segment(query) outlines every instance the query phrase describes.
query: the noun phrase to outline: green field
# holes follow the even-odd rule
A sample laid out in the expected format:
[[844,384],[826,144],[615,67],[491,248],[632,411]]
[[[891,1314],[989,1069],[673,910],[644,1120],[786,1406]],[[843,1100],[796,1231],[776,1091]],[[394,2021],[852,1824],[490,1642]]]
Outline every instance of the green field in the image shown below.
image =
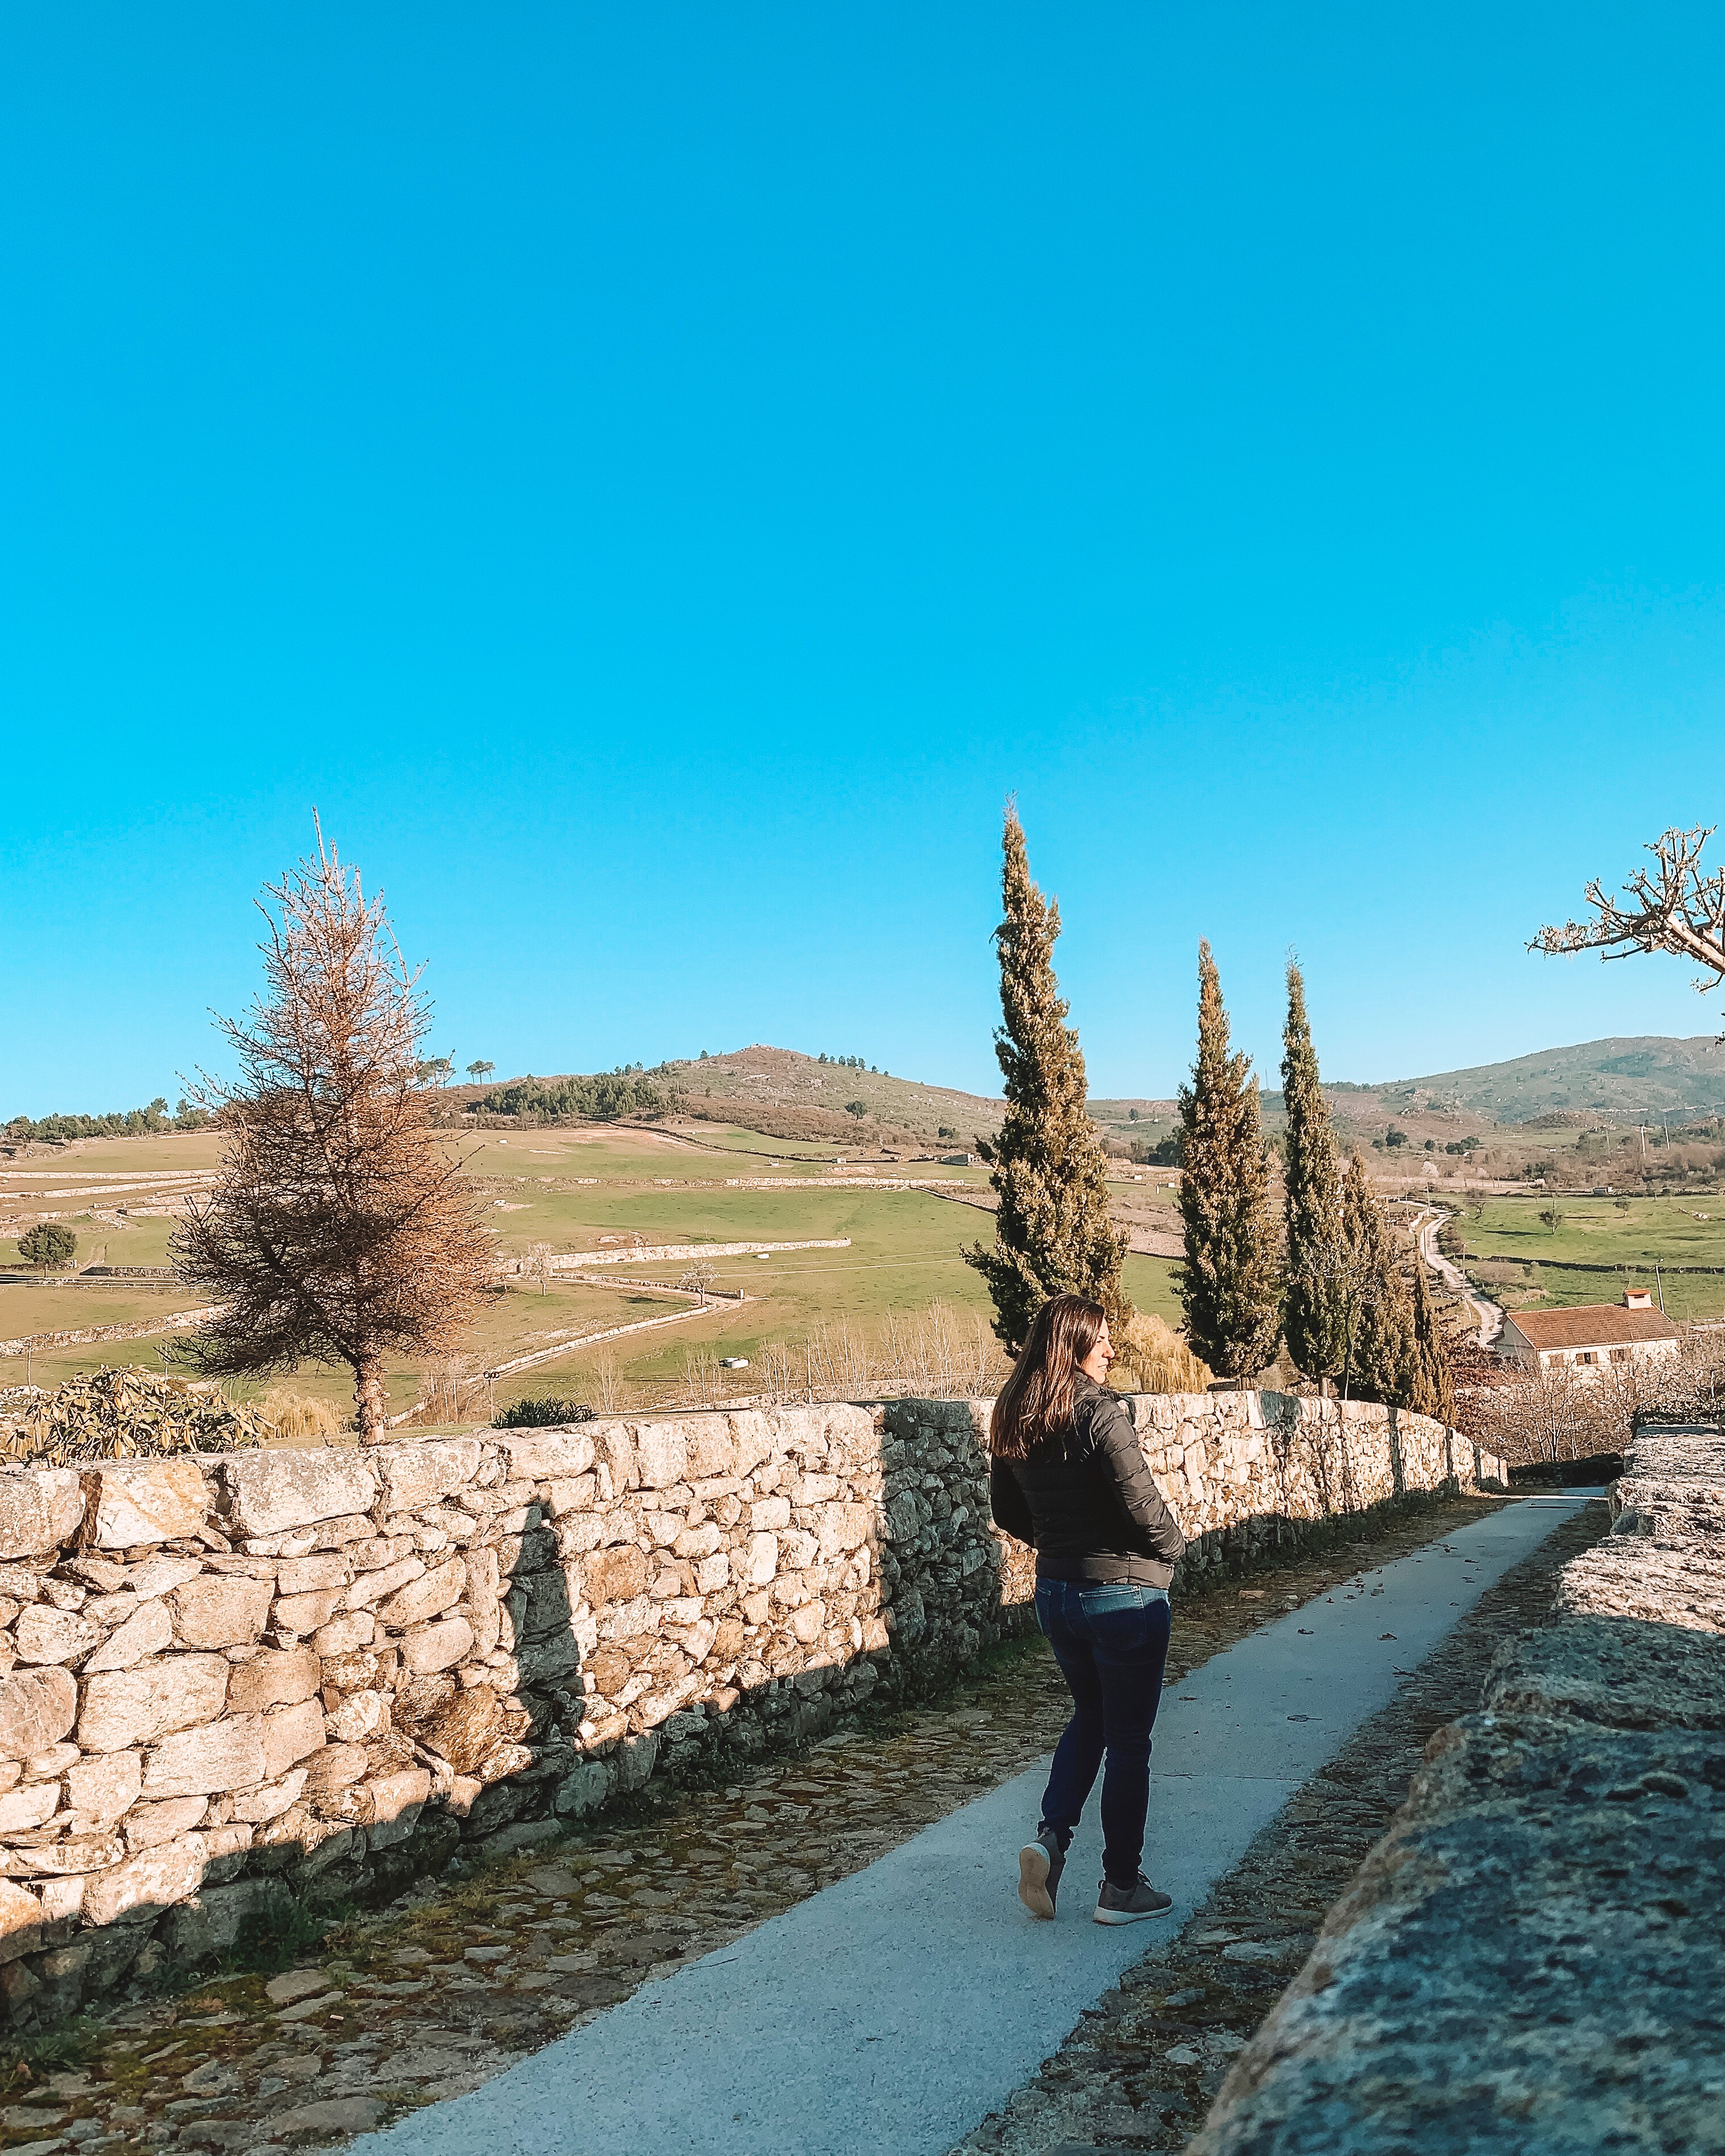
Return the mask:
[[[990,1215],[925,1192],[844,1188],[827,1153],[806,1142],[781,1143],[744,1129],[702,1124],[691,1142],[672,1134],[615,1128],[454,1138],[503,1254],[519,1256],[542,1242],[562,1253],[598,1249],[605,1236],[644,1236],[650,1244],[850,1239],[850,1247],[714,1260],[713,1286],[750,1297],[742,1306],[719,1305],[661,1331],[570,1353],[495,1387],[498,1406],[525,1393],[592,1391],[595,1356],[611,1354],[639,1404],[667,1397],[686,1387],[691,1356],[745,1356],[758,1368],[763,1348],[844,1332],[878,1354],[891,1319],[901,1326],[941,1302],[967,1339],[990,1312],[984,1286],[958,1254],[963,1244],[993,1239]],[[676,1281],[685,1260],[607,1267],[603,1286],[558,1282],[547,1295],[520,1280],[487,1298],[462,1348],[465,1366],[476,1371],[551,1343],[559,1332],[589,1332],[671,1310],[673,1301],[632,1290],[631,1276]],[[0,1286],[0,1337],[156,1317],[200,1299],[106,1281],[80,1287]],[[99,1183],[106,1173],[213,1166],[217,1142],[202,1134],[185,1138],[86,1141],[52,1169],[55,1185]],[[170,1222],[149,1219],[128,1229],[69,1214],[64,1199],[51,1201],[80,1236],[80,1258],[140,1264],[163,1262]],[[32,1358],[32,1377],[44,1384],[114,1362],[160,1366],[157,1341],[55,1350]],[[1139,1306],[1178,1322],[1167,1261],[1132,1255],[1126,1265],[1126,1287]],[[345,1369],[305,1367],[289,1378],[236,1383],[238,1395],[254,1398],[276,1383],[348,1407],[352,1380]],[[845,1157],[877,1175],[949,1178],[985,1188],[988,1171],[869,1158]],[[725,1189],[726,1177],[773,1175],[832,1177],[834,1188]],[[412,1404],[427,1367],[417,1362],[393,1364],[387,1373],[393,1409]],[[23,1379],[22,1361],[0,1365],[0,1383]]]
[[[1618,1301],[1625,1285],[1653,1286],[1657,1264],[1668,1315],[1685,1320],[1713,1320],[1725,1313],[1725,1272],[1688,1274],[1668,1267],[1725,1266],[1725,1201],[1692,1198],[1632,1199],[1621,1209],[1612,1199],[1537,1196],[1487,1199],[1479,1219],[1465,1214],[1459,1221],[1472,1269],[1474,1260],[1501,1258],[1538,1268],[1520,1284],[1497,1280],[1512,1306],[1562,1306]],[[1577,1261],[1618,1268],[1615,1274],[1570,1270]],[[1538,1218],[1548,1209],[1561,1216],[1555,1228]]]

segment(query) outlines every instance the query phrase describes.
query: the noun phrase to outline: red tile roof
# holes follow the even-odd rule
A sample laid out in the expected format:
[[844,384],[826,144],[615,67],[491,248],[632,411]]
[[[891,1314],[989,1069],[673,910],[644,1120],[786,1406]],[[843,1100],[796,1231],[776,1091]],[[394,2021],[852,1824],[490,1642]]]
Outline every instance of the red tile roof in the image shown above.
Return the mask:
[[1656,1309],[1625,1309],[1620,1303],[1511,1313],[1509,1321],[1535,1349],[1551,1351],[1626,1345],[1678,1338],[1676,1328]]

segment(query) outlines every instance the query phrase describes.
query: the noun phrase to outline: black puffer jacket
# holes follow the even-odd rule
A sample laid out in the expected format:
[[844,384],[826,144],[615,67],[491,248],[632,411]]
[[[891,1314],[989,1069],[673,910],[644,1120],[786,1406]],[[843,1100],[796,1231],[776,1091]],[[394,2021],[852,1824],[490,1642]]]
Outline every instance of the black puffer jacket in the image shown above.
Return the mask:
[[995,1521],[1003,1529],[1036,1548],[1038,1578],[1074,1581],[1123,1583],[1166,1589],[1186,1544],[1144,1461],[1126,1405],[1119,1395],[1081,1377],[1071,1432],[1064,1443],[1051,1440],[1026,1460],[991,1461],[991,1505]]

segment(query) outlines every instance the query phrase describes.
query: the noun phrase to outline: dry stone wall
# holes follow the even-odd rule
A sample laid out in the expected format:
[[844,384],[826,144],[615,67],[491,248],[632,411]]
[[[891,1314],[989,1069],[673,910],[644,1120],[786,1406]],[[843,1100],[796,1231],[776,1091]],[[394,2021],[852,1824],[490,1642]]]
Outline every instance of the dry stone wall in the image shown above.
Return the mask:
[[[935,1681],[1028,1617],[1033,1561],[991,1527],[983,1442],[988,1403],[911,1401],[598,1421],[564,1429],[419,1440],[368,1450],[262,1451],[0,1472],[0,2004],[14,2021],[41,2024],[165,1969],[218,1958],[286,1896],[317,1906],[388,1891],[462,1854],[523,1848],[650,1775],[809,1735],[881,1686],[904,1691]],[[1204,1568],[1450,1478],[1457,1464],[1446,1434],[1419,1419],[1257,1394],[1135,1399],[1144,1451]]]
[[1398,1820],[1329,1918],[1311,1959],[1235,2066],[1189,2156],[1399,2156],[1406,2150],[1538,2153],[1725,2149],[1725,1431],[1714,1428],[1645,1432],[1630,1448],[1614,1494],[1614,1531],[1563,1569],[1554,1624],[1498,1650],[1480,1711],[1437,1732]]

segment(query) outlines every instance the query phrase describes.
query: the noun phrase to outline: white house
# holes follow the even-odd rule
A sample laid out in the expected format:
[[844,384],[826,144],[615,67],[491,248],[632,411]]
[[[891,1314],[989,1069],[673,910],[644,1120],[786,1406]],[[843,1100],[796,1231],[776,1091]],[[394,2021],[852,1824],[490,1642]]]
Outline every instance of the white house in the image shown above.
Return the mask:
[[1497,1350],[1505,1358],[1527,1368],[1547,1368],[1568,1363],[1593,1368],[1675,1355],[1680,1348],[1677,1330],[1653,1304],[1650,1291],[1631,1288],[1620,1303],[1519,1312],[1507,1316]]

